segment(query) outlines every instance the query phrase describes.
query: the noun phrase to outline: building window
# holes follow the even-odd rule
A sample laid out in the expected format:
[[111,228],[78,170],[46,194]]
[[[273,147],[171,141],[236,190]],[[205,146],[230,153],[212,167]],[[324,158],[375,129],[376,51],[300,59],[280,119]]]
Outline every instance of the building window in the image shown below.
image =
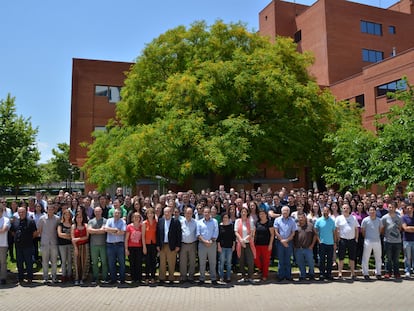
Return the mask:
[[390,25],[389,27],[388,25],[389,34],[394,34],[392,35],[396,34],[396,30],[395,26]]
[[407,89],[407,84],[405,80],[400,79],[400,80],[393,81],[376,87],[376,92],[377,97],[387,95],[388,92],[392,92],[394,93],[398,91],[403,91]]
[[362,49],[362,57],[363,61],[368,62],[378,62],[382,60],[383,60],[383,52],[374,50]]
[[297,43],[301,41],[301,30],[298,30],[294,35],[294,42]]
[[355,101],[357,105],[359,108],[363,108],[365,107],[365,103],[364,94],[360,94],[362,95],[359,95],[355,97]]
[[382,25],[377,23],[361,20],[360,22],[361,32],[379,36],[382,36]]
[[107,97],[110,104],[111,103],[116,103],[120,101],[121,99],[120,93],[121,91],[121,87],[117,86],[108,86],[96,85],[95,88],[95,96],[100,96]]
[[94,129],[94,131],[105,131],[106,130],[106,126],[95,126]]
[[95,96],[103,96],[107,97],[108,95],[108,88],[109,87],[105,86],[96,85],[95,88]]

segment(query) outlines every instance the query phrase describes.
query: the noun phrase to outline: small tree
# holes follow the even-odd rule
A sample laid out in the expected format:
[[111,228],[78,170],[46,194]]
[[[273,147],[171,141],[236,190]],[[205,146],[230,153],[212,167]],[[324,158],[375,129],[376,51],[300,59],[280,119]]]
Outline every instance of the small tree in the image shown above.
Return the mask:
[[400,183],[407,182],[408,189],[413,189],[414,185],[414,92],[413,87],[405,80],[407,90],[386,94],[397,100],[387,113],[377,116],[377,133],[371,132],[362,127],[360,118],[356,116],[341,124],[340,128],[336,131],[327,135],[326,140],[333,146],[332,153],[333,158],[332,165],[327,165],[324,176],[329,184],[337,184],[343,189],[357,190],[375,184],[384,185],[388,193],[392,193]]
[[340,190],[348,190],[355,191],[361,188],[365,188],[372,182],[372,178],[370,178],[369,173],[371,167],[370,152],[374,148],[376,139],[375,134],[363,128],[361,121],[361,111],[351,106],[348,114],[342,116],[339,128],[335,131],[326,134],[325,141],[332,146],[330,165],[325,166],[325,172],[323,175],[328,185],[334,185],[339,186]]
[[385,186],[388,193],[392,193],[398,185],[404,181],[407,182],[407,188],[411,190],[414,189],[414,109],[414,93],[413,86],[409,84],[407,80],[403,79],[407,86],[407,90],[394,92],[386,95],[399,101],[392,106],[387,114],[378,116],[378,119],[385,119],[385,122],[377,122],[378,133],[375,148],[371,151],[370,162],[371,162],[369,175],[372,183],[377,183]]
[[69,156],[70,146],[66,143],[58,143],[58,149],[53,148],[52,151],[53,156],[50,161],[52,168],[58,179],[58,181],[64,181],[70,179],[75,179],[79,178],[79,169],[71,164],[69,160]]
[[8,95],[6,100],[0,100],[0,184],[8,186],[14,186],[17,190],[20,185],[38,182],[40,177],[40,171],[37,163],[40,158],[40,154],[35,143],[38,130],[31,125],[30,118],[26,119],[16,114],[15,102],[15,98]]

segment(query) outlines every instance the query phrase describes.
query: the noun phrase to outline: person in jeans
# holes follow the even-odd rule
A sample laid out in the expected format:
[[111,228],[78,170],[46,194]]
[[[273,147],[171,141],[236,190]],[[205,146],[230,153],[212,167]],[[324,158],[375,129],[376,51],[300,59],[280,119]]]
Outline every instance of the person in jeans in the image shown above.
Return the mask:
[[11,231],[13,232],[15,245],[16,249],[16,257],[18,272],[18,279],[19,283],[23,282],[24,278],[24,274],[26,271],[26,277],[28,284],[32,283],[33,277],[33,240],[37,235],[37,230],[36,226],[35,221],[27,217],[27,211],[25,207],[19,207],[17,211],[19,216],[12,224]]
[[211,217],[211,211],[209,207],[204,207],[203,212],[204,218],[197,222],[197,236],[199,240],[198,250],[200,270],[200,279],[199,277],[200,284],[204,284],[205,280],[206,264],[208,259],[209,265],[209,270],[211,282],[214,286],[217,284],[216,274],[217,254],[217,247],[216,242],[218,235],[218,225],[217,220]]
[[114,217],[108,219],[104,228],[105,232],[107,233],[106,244],[107,253],[110,276],[110,284],[116,284],[117,280],[117,262],[119,266],[119,279],[121,284],[125,284],[125,256],[124,241],[126,229],[126,223],[121,217],[122,212],[120,208],[116,208],[113,213]]
[[405,274],[405,278],[410,278],[411,271],[414,267],[413,265],[414,255],[414,220],[413,205],[411,204],[407,206],[406,213],[402,218],[403,240],[404,262]]
[[382,232],[384,236],[384,242],[385,252],[387,260],[386,268],[386,272],[384,276],[386,279],[390,278],[393,272],[396,279],[400,278],[399,267],[399,258],[401,251],[401,236],[402,222],[400,216],[396,212],[397,206],[396,202],[393,202],[388,205],[388,213],[384,215],[381,219],[382,225],[383,225]]
[[92,269],[92,285],[96,285],[99,280],[99,262],[101,263],[102,277],[102,282],[107,282],[108,274],[108,264],[106,248],[106,233],[104,229],[107,220],[103,216],[103,211],[101,206],[97,206],[94,210],[95,217],[88,222],[87,230],[88,230],[90,238],[90,249]]
[[[222,221],[219,226],[219,234],[217,240],[217,244],[219,256],[219,275],[220,281],[231,282],[231,278],[232,254],[235,248],[235,240],[234,225],[230,221],[230,216],[226,213],[222,215]],[[224,279],[224,267],[226,267],[226,276]]]
[[322,212],[322,217],[318,218],[315,224],[315,229],[319,244],[319,255],[320,261],[319,265],[320,275],[320,280],[322,281],[326,279],[331,280],[333,279],[331,272],[332,272],[333,255],[334,245],[337,239],[336,234],[335,222],[330,216],[330,210],[328,206],[324,206]]
[[295,222],[293,218],[289,216],[291,211],[287,205],[282,208],[282,216],[276,219],[274,223],[275,233],[276,238],[277,236],[277,251],[279,260],[278,273],[278,281],[287,280],[292,280],[291,271],[291,258],[293,254],[293,240],[297,227]]
[[58,244],[61,259],[62,281],[63,282],[71,281],[70,280],[72,276],[72,243],[71,238],[72,216],[70,210],[66,209],[62,213],[61,222],[58,227]]
[[[297,230],[294,237],[294,248],[296,263],[298,264],[300,272],[299,280],[305,280],[307,276],[312,280],[314,279],[314,266],[313,249],[317,239],[314,229],[313,223],[309,220],[307,218],[303,212],[298,212],[298,219]],[[309,266],[308,275],[306,275],[306,266]]]

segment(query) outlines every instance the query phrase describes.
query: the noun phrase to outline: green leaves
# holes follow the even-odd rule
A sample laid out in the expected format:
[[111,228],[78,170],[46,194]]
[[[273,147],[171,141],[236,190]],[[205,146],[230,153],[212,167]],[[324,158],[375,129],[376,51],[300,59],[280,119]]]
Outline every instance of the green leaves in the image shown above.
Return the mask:
[[16,114],[15,99],[8,94],[6,100],[0,100],[0,185],[17,186],[38,181],[40,177],[40,172],[36,162],[40,159],[40,154],[36,146],[35,141],[38,130],[31,127],[30,118],[26,119]]
[[[90,148],[86,168],[91,181],[103,188],[115,182],[133,184],[137,179],[159,175],[181,181],[196,174],[214,173],[229,176],[251,176],[263,162],[283,168],[290,165],[314,165],[320,167],[326,159],[326,144],[323,140],[324,135],[335,123],[337,109],[330,94],[321,91],[308,73],[307,68],[313,60],[308,54],[299,54],[291,39],[277,38],[275,45],[257,34],[247,31],[243,24],[224,24],[221,20],[209,27],[203,22],[196,22],[188,29],[182,26],[168,31],[148,44],[127,76],[121,102],[117,105],[117,126],[108,128],[107,132],[100,134]],[[106,151],[105,146],[112,146],[113,152]]]
[[327,135],[327,141],[333,145],[333,165],[326,167],[325,177],[329,184],[339,184],[341,189],[350,189],[355,190],[375,184],[385,185],[387,193],[391,193],[403,182],[407,182],[407,188],[411,189],[414,185],[414,139],[414,99],[412,86],[408,85],[407,91],[388,94],[398,100],[391,106],[388,114],[377,116],[377,130],[376,136],[362,127],[358,118],[349,114],[350,122],[343,122],[340,129],[335,133]]

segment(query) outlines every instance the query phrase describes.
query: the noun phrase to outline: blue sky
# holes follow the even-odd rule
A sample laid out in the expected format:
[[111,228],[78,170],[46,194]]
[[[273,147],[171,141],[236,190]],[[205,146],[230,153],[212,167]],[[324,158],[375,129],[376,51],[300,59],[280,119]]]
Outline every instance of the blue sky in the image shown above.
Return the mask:
[[[102,0],[0,0],[0,99],[5,99],[8,93],[16,98],[17,114],[26,118],[30,117],[33,126],[38,128],[37,142],[41,153],[41,162],[45,162],[51,158],[51,151],[58,143],[65,142],[69,143],[72,65],[72,58],[79,58],[122,61],[132,61],[139,56],[145,45],[166,31],[179,25],[188,25],[197,20],[204,20],[211,24],[218,19],[228,22],[244,22],[250,30],[258,31],[258,14],[271,0],[210,0],[206,1],[188,0],[160,0],[156,1],[138,0],[120,0],[116,1]],[[396,2],[396,0],[359,0],[355,2],[386,8]],[[316,0],[296,0],[301,4],[313,4]]]

